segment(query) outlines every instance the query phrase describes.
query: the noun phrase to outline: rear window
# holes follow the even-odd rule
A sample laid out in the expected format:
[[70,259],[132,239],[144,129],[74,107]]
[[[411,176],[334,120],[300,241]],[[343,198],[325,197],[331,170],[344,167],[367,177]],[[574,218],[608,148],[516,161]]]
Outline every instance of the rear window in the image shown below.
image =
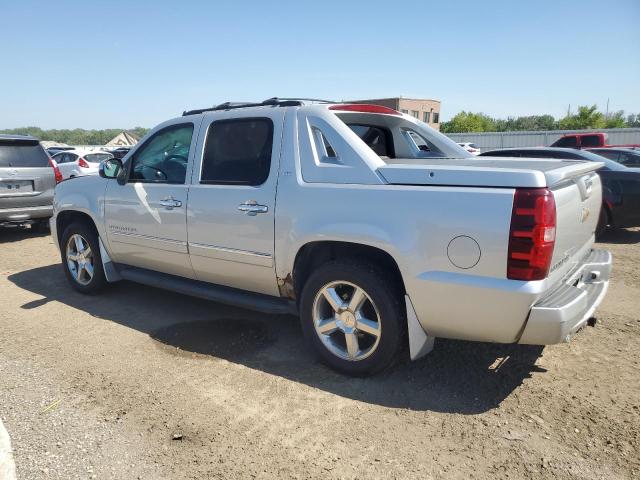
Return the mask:
[[355,133],[379,156],[393,158],[394,156],[393,142],[390,131],[385,128],[371,125],[357,124],[347,124],[351,130]]
[[49,166],[49,158],[48,156],[38,141],[13,141],[0,141],[0,167],[45,167]]
[[84,156],[85,160],[89,162],[95,163],[99,163],[103,161],[108,159],[113,158],[113,155],[106,153],[97,153],[93,154],[88,154]]

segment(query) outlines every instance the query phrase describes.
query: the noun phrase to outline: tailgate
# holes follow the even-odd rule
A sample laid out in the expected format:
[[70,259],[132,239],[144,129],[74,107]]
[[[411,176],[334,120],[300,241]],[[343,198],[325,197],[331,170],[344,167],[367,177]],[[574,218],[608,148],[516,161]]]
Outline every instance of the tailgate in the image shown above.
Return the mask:
[[602,200],[602,188],[600,178],[596,173],[592,172],[562,182],[551,188],[555,198],[557,222],[555,246],[549,276],[553,284],[576,267],[589,252],[594,242],[594,233],[597,226]]
[[0,167],[0,209],[18,208],[47,205],[51,205],[53,201],[53,196],[55,185],[55,179],[52,167],[19,168],[4,168]]

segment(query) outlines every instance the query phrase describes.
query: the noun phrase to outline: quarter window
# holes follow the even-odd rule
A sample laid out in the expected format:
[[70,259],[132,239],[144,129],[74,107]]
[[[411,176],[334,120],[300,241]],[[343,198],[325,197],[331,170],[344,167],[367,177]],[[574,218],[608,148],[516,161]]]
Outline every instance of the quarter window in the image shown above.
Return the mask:
[[201,184],[229,184],[257,186],[265,182],[269,175],[273,142],[273,122],[267,118],[245,118],[243,119],[223,120],[214,122],[210,125],[206,139],[201,177]]
[[159,131],[146,142],[133,156],[130,174],[130,180],[140,182],[184,184],[193,130],[193,123],[171,126]]

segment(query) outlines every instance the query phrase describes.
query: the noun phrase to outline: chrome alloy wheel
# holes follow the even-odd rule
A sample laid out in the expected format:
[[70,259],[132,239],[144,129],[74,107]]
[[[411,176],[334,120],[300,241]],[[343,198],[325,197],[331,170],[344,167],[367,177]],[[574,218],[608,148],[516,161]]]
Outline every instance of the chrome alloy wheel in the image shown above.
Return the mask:
[[87,240],[79,234],[72,234],[67,243],[66,250],[67,267],[75,281],[84,286],[89,284],[93,278],[94,270],[94,257],[90,246]]
[[382,327],[378,311],[374,303],[363,289],[352,283],[345,281],[334,281],[321,288],[314,299],[313,308],[313,320],[316,333],[326,348],[335,355],[343,359],[351,361],[360,361],[370,356],[377,349],[380,340]]

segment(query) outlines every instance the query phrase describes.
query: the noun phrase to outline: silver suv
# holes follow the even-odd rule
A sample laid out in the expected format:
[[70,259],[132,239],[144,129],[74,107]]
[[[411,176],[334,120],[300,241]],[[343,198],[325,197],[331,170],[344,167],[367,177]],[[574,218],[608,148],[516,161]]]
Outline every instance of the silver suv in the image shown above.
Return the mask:
[[587,322],[607,291],[611,262],[610,252],[592,249],[602,196],[597,162],[506,158],[473,157],[451,140],[415,118],[379,105],[323,103],[271,98],[260,104],[223,104],[213,108],[191,111],[155,127],[123,160],[113,158],[101,164],[100,176],[90,175],[63,182],[56,188],[52,234],[60,247],[65,274],[75,290],[93,294],[107,283],[124,279],[271,313],[299,313],[303,332],[320,358],[334,369],[357,376],[381,370],[401,356],[406,345],[413,360],[431,351],[436,337],[470,340],[544,345],[566,341]]
[[54,214],[52,205],[55,185],[61,178],[54,165],[37,139],[29,136],[9,135],[0,135],[0,225],[31,224],[35,229],[46,230],[48,226],[48,219]]

